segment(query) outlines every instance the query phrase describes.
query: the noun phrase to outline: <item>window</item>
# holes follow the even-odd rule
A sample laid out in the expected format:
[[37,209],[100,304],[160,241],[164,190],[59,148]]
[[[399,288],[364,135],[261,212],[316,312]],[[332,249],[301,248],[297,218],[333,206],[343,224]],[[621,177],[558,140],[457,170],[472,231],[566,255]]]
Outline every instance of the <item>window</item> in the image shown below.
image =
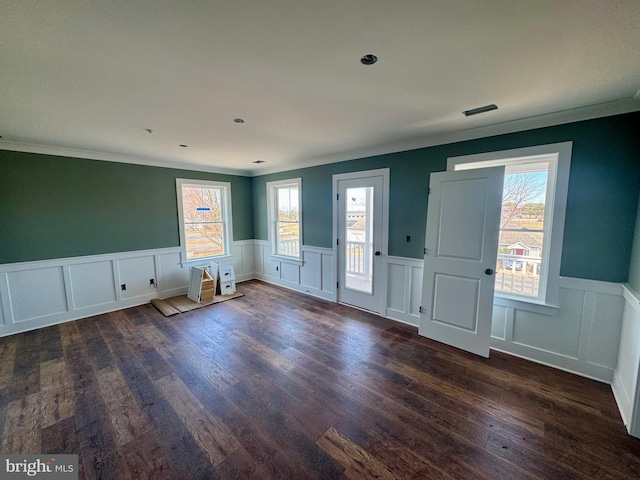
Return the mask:
[[274,255],[300,260],[301,256],[301,178],[267,183],[267,193],[269,208],[268,212],[269,230],[269,240]]
[[230,183],[205,181],[185,179],[176,179],[180,232],[180,238],[183,257],[183,261],[191,261],[216,256],[229,255],[232,236],[230,191]]
[[[462,157],[450,158],[448,162],[448,170],[460,170],[504,165],[505,170],[499,242],[495,282],[495,298],[511,299],[553,306],[557,306],[561,254],[572,142],[563,143]],[[509,305],[499,301],[495,303]]]

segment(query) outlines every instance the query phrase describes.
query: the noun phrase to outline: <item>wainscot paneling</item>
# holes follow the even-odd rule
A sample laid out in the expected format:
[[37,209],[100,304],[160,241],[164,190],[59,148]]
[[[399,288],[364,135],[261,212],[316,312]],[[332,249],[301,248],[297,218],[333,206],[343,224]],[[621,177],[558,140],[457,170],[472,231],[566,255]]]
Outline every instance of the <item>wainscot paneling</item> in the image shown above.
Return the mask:
[[640,438],[640,295],[628,285],[624,285],[624,305],[617,361],[612,387],[621,415],[629,433]]
[[107,305],[117,301],[113,263],[112,261],[100,261],[82,264],[69,265],[71,291],[73,302],[73,309],[77,311],[94,306]]
[[[180,248],[162,249],[68,258],[0,265],[0,336],[8,335],[145,303],[155,298],[163,298],[186,293],[189,280],[189,267],[181,263]],[[256,277],[254,270],[255,241],[242,241],[233,243],[231,255],[221,260],[221,264],[234,264],[237,282]]]
[[330,300],[335,301],[336,297],[335,284],[333,272],[333,249],[305,246],[301,247],[302,257],[300,261],[273,256],[268,241],[256,241],[254,261],[255,278],[305,293]]
[[[618,359],[618,350],[624,306],[621,284],[561,277],[558,308],[528,306],[517,307],[518,302],[506,302],[496,300],[493,313],[491,347],[498,350],[605,382],[611,383]],[[422,287],[422,260],[388,257],[387,317],[418,326],[420,321],[419,307]]]
[[67,299],[64,286],[65,282],[63,267],[59,266],[44,267],[32,270],[6,272],[7,288],[11,295],[10,300],[11,309],[7,316],[14,323],[25,322],[59,314],[67,310]]
[[390,256],[385,257],[387,264],[387,306],[386,313],[387,317],[406,323],[418,326],[420,319],[419,309],[421,300],[423,264],[422,260]]
[[[616,366],[624,300],[620,284],[561,277],[560,283],[558,307],[547,313],[532,311],[511,306],[494,307],[494,326],[491,343],[492,348],[611,384]],[[505,325],[502,335],[500,325]]]

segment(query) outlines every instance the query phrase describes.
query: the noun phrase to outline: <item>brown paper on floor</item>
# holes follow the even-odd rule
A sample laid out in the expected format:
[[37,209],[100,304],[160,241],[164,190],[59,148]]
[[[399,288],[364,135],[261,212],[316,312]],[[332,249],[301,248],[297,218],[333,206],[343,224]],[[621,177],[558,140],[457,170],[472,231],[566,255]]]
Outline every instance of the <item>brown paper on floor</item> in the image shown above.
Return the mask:
[[179,313],[183,313],[192,310],[235,298],[243,296],[244,294],[238,292],[228,295],[216,295],[213,300],[199,303],[191,301],[186,295],[177,296],[161,300],[155,299],[150,302],[164,315],[168,317]]

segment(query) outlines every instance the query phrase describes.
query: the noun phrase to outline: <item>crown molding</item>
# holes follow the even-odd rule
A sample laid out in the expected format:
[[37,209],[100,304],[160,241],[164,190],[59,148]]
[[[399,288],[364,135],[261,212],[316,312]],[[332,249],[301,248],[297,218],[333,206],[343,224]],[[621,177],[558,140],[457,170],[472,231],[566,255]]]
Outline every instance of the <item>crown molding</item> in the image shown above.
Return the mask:
[[414,138],[404,141],[355,150],[351,152],[319,157],[300,161],[288,166],[254,169],[250,171],[250,176],[258,176],[345,161],[447,144],[542,128],[618,115],[640,111],[640,102],[636,100],[626,99],[551,113],[459,131],[443,134]]
[[184,170],[240,176],[251,176],[247,170],[225,168],[180,162],[157,159],[113,153],[54,146],[24,143],[0,140],[0,150],[5,150],[75,158],[96,160],[141,165]]
[[285,165],[253,169],[236,169],[149,158],[122,154],[16,142],[0,140],[0,150],[5,150],[116,162],[211,173],[253,177],[357,159],[476,139],[548,127],[640,111],[640,90],[634,98],[615,101],[546,114],[443,134],[425,135],[402,141],[313,158],[300,159]]

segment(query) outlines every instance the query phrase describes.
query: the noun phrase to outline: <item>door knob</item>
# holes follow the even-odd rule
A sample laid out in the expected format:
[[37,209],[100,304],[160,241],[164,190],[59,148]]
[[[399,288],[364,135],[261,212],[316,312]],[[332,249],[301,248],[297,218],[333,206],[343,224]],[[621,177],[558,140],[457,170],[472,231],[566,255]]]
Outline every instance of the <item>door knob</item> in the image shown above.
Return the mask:
[[485,274],[487,275],[491,275],[493,274],[493,270],[488,268],[488,269],[485,270]]
[[376,251],[374,255],[376,256],[380,256],[381,254],[381,252],[380,251]]

